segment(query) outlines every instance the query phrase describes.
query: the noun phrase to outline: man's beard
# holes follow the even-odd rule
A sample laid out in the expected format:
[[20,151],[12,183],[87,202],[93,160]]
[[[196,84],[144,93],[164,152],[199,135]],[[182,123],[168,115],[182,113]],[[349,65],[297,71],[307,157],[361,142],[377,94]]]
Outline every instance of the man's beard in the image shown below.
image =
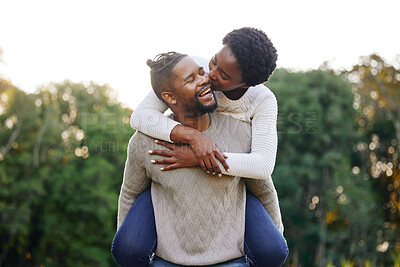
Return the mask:
[[200,102],[197,95],[195,95],[193,100],[189,100],[185,101],[184,107],[185,113],[187,116],[194,117],[199,117],[205,114],[214,112],[217,109],[218,105],[217,101],[214,94],[214,104],[210,105],[205,105]]

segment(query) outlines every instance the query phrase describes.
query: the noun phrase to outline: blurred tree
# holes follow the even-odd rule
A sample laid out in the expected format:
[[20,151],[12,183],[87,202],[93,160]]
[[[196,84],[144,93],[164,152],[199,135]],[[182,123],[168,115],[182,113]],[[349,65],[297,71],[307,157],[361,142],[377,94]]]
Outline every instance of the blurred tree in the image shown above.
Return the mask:
[[[398,164],[399,138],[396,124],[399,119],[398,90],[400,77],[398,69],[388,65],[375,55],[368,57],[346,75],[353,84],[353,89],[345,78],[322,70],[300,73],[291,73],[282,69],[275,72],[268,84],[277,96],[279,107],[278,127],[279,135],[279,149],[276,168],[273,176],[280,198],[286,236],[291,252],[286,265],[299,266],[324,266],[329,263],[340,267],[341,261],[360,266],[368,260],[375,265],[393,262],[392,252],[399,253],[400,247],[398,224],[399,220],[399,169]],[[79,84],[68,82],[47,84],[36,94],[26,94],[0,76],[0,266],[106,266],[115,265],[110,252],[110,246],[116,227],[117,200],[121,183],[127,143],[133,132],[129,125],[130,111],[116,101],[115,92],[107,85],[102,86],[91,83]]]
[[116,100],[115,92],[108,85],[100,86],[93,83],[85,84],[75,84],[67,81],[60,84],[50,84],[41,89],[39,93],[34,95],[25,93],[3,80],[0,85],[0,111],[0,175],[1,179],[0,196],[1,217],[0,236],[1,245],[0,264],[11,265],[84,266],[109,266],[114,264],[110,251],[111,242],[116,229],[116,217],[117,201],[126,153],[127,143],[133,132],[129,125],[130,110],[121,106]]
[[[381,229],[378,233],[378,240],[379,244],[377,250],[383,254],[400,254],[400,230],[399,226],[400,220],[400,169],[399,162],[400,140],[400,69],[396,65],[400,67],[400,58],[397,57],[394,66],[390,65],[377,55],[374,54],[369,56],[361,58],[359,64],[353,67],[351,71],[347,72],[347,77],[353,84],[352,91],[354,95],[353,107],[358,111],[357,116],[357,121],[360,133],[364,134],[364,138],[358,144],[357,149],[360,154],[360,165],[366,174],[366,179],[372,178],[377,190],[381,196],[381,205],[384,207],[385,213],[384,223],[381,224]],[[389,260],[385,263],[391,263]]]
[[[352,107],[352,97],[350,89],[350,84],[340,77],[320,70],[303,73],[291,73],[285,70],[277,70],[267,84],[275,93],[279,104],[278,130],[279,136],[279,148],[277,158],[277,163],[273,177],[279,194],[285,227],[285,234],[292,252],[287,262],[297,266],[325,266],[330,262],[340,265],[341,257],[349,256],[353,247],[358,247],[367,242],[365,235],[375,222],[359,224],[360,218],[371,217],[375,203],[367,183],[351,171],[352,157],[352,148],[356,141],[354,117],[356,112]],[[370,251],[372,246],[365,246],[365,251]],[[336,249],[342,248],[341,255]],[[356,197],[365,197],[362,200]],[[337,233],[341,233],[339,239]]]
[[37,113],[31,97],[14,87],[9,81],[2,79],[0,83],[0,182],[0,207],[1,211],[0,224],[0,243],[2,244],[0,258],[0,264],[9,259],[14,257],[18,254],[25,256],[25,249],[29,244],[29,235],[32,229],[30,223],[33,217],[33,213],[32,209],[40,203],[44,193],[43,186],[41,182],[31,176],[32,172],[31,163],[31,156],[32,152],[26,149],[29,145],[34,143],[35,135],[35,124],[39,123],[35,116]]

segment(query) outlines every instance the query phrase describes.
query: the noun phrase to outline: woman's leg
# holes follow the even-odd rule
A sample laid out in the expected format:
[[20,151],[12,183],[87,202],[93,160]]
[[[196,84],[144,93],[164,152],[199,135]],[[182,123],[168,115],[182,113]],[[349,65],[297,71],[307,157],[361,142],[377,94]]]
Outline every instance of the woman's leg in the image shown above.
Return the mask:
[[246,200],[245,238],[245,253],[255,266],[266,267],[279,266],[283,265],[287,257],[289,251],[288,250],[287,244],[284,238],[261,203],[254,195],[247,191]]
[[143,267],[148,266],[150,256],[156,247],[157,238],[154,213],[151,197],[151,191],[149,187],[137,198],[117,232],[113,241],[111,251],[116,262],[121,266],[128,266]]

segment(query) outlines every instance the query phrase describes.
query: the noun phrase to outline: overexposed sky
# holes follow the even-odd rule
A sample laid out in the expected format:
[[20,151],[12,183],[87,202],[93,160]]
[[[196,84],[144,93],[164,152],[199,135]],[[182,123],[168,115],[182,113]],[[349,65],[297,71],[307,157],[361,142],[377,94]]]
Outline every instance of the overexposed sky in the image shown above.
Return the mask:
[[77,82],[91,80],[99,84],[107,83],[117,91],[121,102],[134,109],[151,88],[149,78],[149,69],[145,63],[148,58],[153,58],[156,54],[173,50],[193,55],[197,55],[209,58],[221,48],[222,38],[233,29],[248,26],[262,29],[272,40],[279,52],[278,67],[302,70],[317,68],[325,61],[330,61],[333,68],[348,68],[357,63],[359,57],[377,53],[390,62],[400,53],[400,30],[398,16],[400,8],[400,1],[396,0],[371,1],[367,0],[337,0],[333,1],[309,0],[258,0],[207,0],[203,1],[165,0],[130,1],[74,0],[38,0],[32,1],[0,0],[0,48],[4,51],[3,58],[4,63],[0,63],[0,73],[8,78],[21,89],[30,92],[35,92],[37,87],[48,82],[58,82],[67,79]]

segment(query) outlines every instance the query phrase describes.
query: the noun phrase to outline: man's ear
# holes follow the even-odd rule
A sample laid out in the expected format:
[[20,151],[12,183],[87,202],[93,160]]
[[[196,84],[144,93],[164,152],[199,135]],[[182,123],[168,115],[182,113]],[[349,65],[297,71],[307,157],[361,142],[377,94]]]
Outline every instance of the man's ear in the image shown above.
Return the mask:
[[171,105],[175,105],[177,102],[177,100],[175,96],[172,92],[163,92],[161,95],[164,100],[169,104]]

